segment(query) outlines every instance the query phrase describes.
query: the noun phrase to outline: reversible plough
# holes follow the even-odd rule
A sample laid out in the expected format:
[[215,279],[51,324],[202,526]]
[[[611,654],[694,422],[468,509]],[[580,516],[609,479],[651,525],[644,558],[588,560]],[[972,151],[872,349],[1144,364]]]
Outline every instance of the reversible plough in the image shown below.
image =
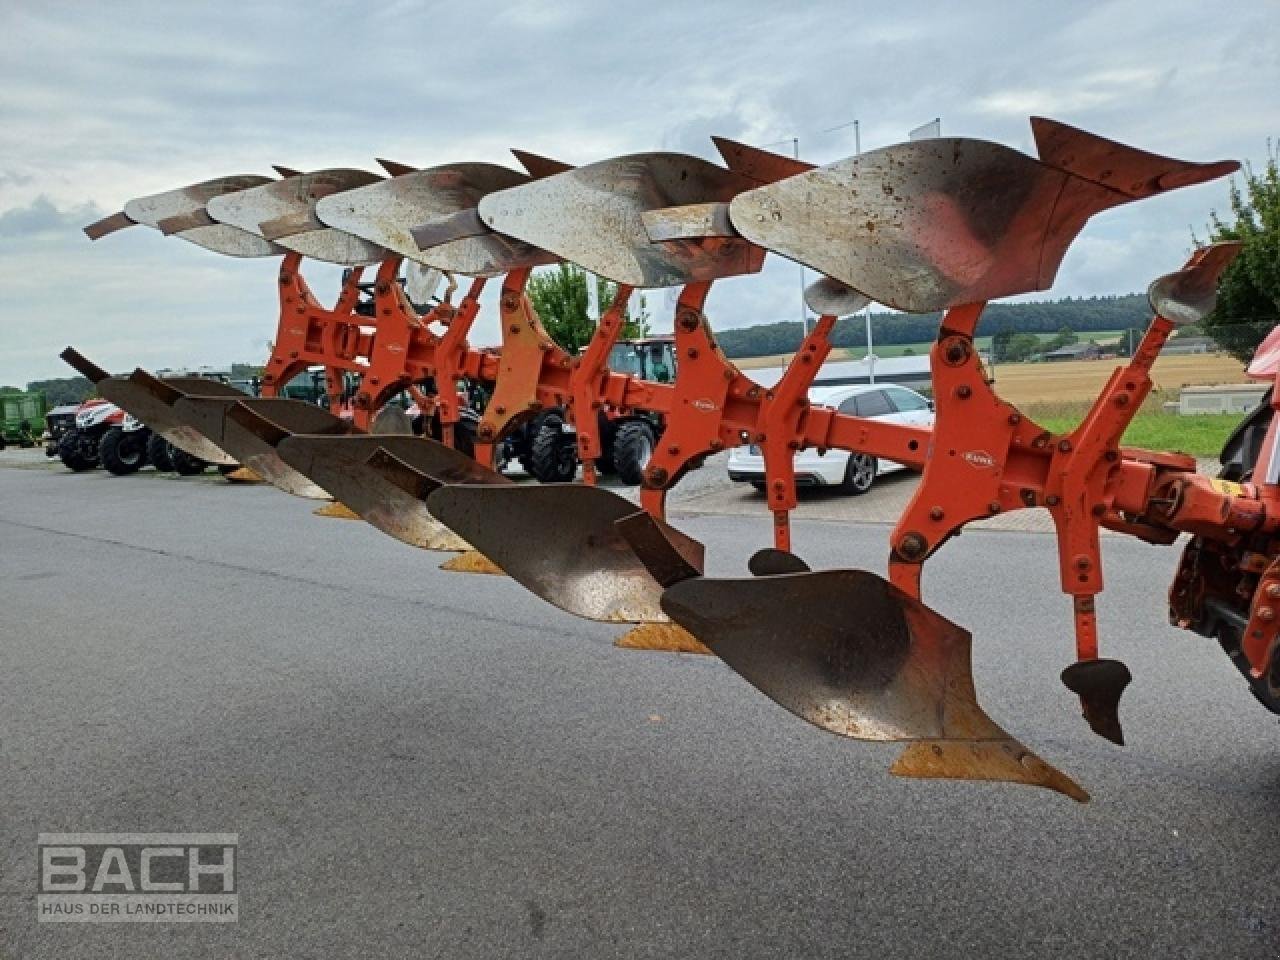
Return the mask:
[[[578,617],[637,625],[624,645],[714,654],[777,703],[821,728],[849,737],[906,743],[891,772],[905,776],[1004,780],[1046,786],[1083,801],[1088,794],[997,726],[978,704],[970,669],[971,635],[921,602],[923,563],[969,522],[1016,509],[1047,508],[1056,526],[1062,591],[1072,599],[1076,660],[1061,673],[1094,732],[1122,744],[1118,704],[1131,674],[1121,661],[1100,657],[1094,602],[1102,587],[1101,528],[1162,544],[1192,534],[1170,598],[1174,622],[1220,640],[1266,706],[1280,713],[1279,600],[1280,465],[1268,403],[1233,441],[1242,461],[1237,483],[1198,476],[1193,458],[1120,447],[1122,435],[1152,386],[1151,366],[1175,325],[1196,322],[1213,308],[1217,278],[1238,251],[1232,243],[1206,247],[1149,288],[1154,317],[1130,360],[1115,371],[1079,426],[1063,435],[1046,430],[994,393],[973,340],[986,301],[1050,287],[1067,248],[1095,212],[1233,173],[1235,162],[1196,164],[1150,154],[1041,117],[1032,121],[1037,157],[989,142],[955,137],[898,144],[819,168],[716,137],[724,165],[673,153],[638,153],[577,168],[515,150],[526,172],[469,162],[419,169],[380,160],[388,177],[347,169],[226,177],[130,201],[121,212],[85,229],[91,239],[139,223],[229,256],[280,256],[278,329],[261,399],[145,373],[111,377],[71,349],[63,355],[112,400],[182,447],[211,462],[242,462],[291,494],[334,498],[386,533],[423,549],[474,550],[540,597]],[[864,452],[922,470],[922,480],[891,534],[887,579],[858,569],[813,571],[792,551],[788,518],[796,503],[792,456],[806,447]],[[873,301],[902,311],[943,313],[930,357],[937,416],[932,430],[860,418],[808,403],[836,319]],[[754,555],[744,580],[703,577],[703,546],[665,522],[665,494],[704,455],[745,443],[759,446],[764,459],[775,546]],[[805,296],[818,320],[775,386],[760,387],[722,354],[702,309],[714,281],[759,271],[768,252],[799,262],[820,274]],[[533,268],[565,260],[618,284],[618,292],[581,354],[572,357],[549,338],[524,291]],[[527,418],[554,405],[575,424],[584,484],[517,484],[494,469],[495,445]],[[673,324],[679,367],[673,383],[648,382],[607,368],[633,289],[680,286]],[[661,413],[667,426],[645,470],[639,505],[594,483],[598,410]],[[323,365],[333,394],[349,372],[361,377],[352,420],[272,394],[300,369]],[[409,388],[433,395],[441,442],[394,431],[377,413],[391,397]],[[398,280],[404,260],[450,276],[449,292],[427,313],[415,313]],[[500,276],[501,347],[479,350],[468,341],[486,283]],[[305,258],[352,267],[332,308],[319,304],[300,274]],[[490,397],[469,441],[462,443],[457,383],[481,384]],[[359,307],[361,269],[376,265],[372,315]],[[1261,351],[1250,372],[1259,379],[1277,376],[1277,351]],[[468,292],[453,304],[454,277],[471,277]]]

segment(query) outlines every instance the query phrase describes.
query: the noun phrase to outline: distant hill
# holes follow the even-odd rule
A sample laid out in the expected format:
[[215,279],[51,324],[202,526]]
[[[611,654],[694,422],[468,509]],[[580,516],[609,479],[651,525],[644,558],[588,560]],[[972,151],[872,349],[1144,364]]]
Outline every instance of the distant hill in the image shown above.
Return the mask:
[[[1022,303],[994,303],[985,309],[977,330],[979,335],[993,335],[1005,330],[1032,333],[1055,333],[1065,326],[1078,333],[1144,328],[1152,317],[1146,295],[1131,294],[1120,296],[1078,298]],[[774,355],[796,351],[803,337],[800,322],[777,322],[716,332],[716,338],[728,357],[737,358]],[[930,341],[936,339],[940,314],[872,313],[873,341],[878,344],[903,344]],[[865,324],[861,316],[838,319],[831,341],[835,347],[865,347]]]

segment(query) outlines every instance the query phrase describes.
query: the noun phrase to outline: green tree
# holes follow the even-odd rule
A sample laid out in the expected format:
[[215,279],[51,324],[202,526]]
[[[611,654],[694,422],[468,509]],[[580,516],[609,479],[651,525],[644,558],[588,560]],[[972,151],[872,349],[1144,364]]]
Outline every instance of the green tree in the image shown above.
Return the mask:
[[1077,343],[1079,339],[1078,335],[1068,326],[1064,325],[1057,332],[1045,345],[1045,350],[1050,351],[1058,349],[1064,346]]
[[[562,262],[554,267],[534,274],[528,283],[527,293],[545,328],[555,342],[571,353],[577,353],[590,339],[595,327],[588,310],[588,273],[575,265]],[[649,320],[643,295],[634,295],[625,315],[621,338],[643,337],[649,335]],[[599,308],[603,312],[611,305],[617,291],[617,284],[596,276]]]
[[1014,334],[1012,330],[1006,329],[996,332],[992,337],[992,363],[1006,362],[1008,359],[1009,345]]
[[1015,333],[1010,337],[1002,358],[1002,362],[1023,362],[1029,359],[1034,355],[1041,352],[1042,346],[1039,339],[1035,334],[1027,333]]
[[1261,172],[1246,164],[1242,186],[1233,177],[1229,198],[1232,214],[1231,223],[1212,215],[1209,232],[1212,241],[1237,240],[1243,243],[1242,251],[1220,279],[1216,308],[1204,321],[1205,332],[1236,357],[1246,362],[1251,359],[1256,347],[1280,319],[1280,165],[1273,144],[1268,141],[1266,165]]
[[69,404],[77,404],[94,395],[94,388],[92,383],[84,377],[74,377],[34,381],[27,384],[27,390],[33,392],[40,391],[44,392],[50,407]]

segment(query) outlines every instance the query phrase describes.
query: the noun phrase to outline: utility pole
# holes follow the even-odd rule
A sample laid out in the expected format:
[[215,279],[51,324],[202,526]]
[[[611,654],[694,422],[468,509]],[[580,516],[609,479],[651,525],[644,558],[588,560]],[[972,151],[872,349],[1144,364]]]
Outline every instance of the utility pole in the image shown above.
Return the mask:
[[[804,266],[800,264],[800,284],[801,296],[800,300],[802,329],[803,336],[807,337],[810,332],[809,319],[809,312],[805,301],[806,279],[806,272]],[[800,158],[799,149],[799,137],[792,137],[793,157],[797,162]]]

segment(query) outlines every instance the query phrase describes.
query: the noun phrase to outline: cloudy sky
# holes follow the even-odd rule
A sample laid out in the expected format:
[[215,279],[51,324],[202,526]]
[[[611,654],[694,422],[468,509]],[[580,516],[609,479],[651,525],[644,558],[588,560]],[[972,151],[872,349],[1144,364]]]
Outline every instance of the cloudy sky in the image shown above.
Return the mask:
[[[710,133],[764,145],[798,136],[802,158],[822,164],[854,153],[852,120],[859,120],[864,150],[904,139],[908,129],[940,116],[944,133],[994,140],[1033,153],[1027,117],[1041,113],[1147,149],[1188,159],[1263,159],[1268,137],[1280,133],[1280,4],[1271,0],[1119,0],[1115,2],[789,2],[775,0],[608,2],[297,2],[204,4],[3,0],[0,17],[0,385],[66,374],[55,354],[70,342],[110,369],[262,361],[275,324],[274,260],[236,261],[139,227],[90,244],[79,228],[132,198],[219,175],[269,171],[269,165],[370,167],[375,154],[422,166],[462,159],[512,163],[506,149],[514,145],[579,164],[636,150],[669,149],[711,156]],[[1226,185],[1216,182],[1097,216],[1067,256],[1052,296],[1131,292],[1180,263],[1190,246],[1190,230],[1226,204]],[[708,305],[713,324],[722,328],[799,316],[799,269],[779,260],[759,276],[722,282]],[[333,270],[319,269],[314,286],[326,297],[337,287]],[[483,314],[475,341],[496,341],[492,316]]]

